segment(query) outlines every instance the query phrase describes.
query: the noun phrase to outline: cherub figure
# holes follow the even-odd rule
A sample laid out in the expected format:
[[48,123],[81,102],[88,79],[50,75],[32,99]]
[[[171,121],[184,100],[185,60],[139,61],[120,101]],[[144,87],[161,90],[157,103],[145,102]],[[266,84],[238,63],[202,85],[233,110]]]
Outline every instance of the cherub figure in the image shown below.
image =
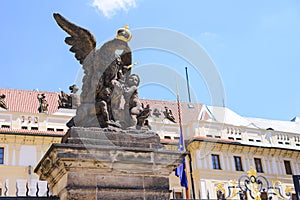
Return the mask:
[[145,121],[150,114],[150,107],[148,104],[145,108],[144,105],[140,103],[138,96],[138,91],[137,89],[140,82],[139,76],[135,74],[130,74],[126,80],[124,89],[123,94],[125,101],[124,107],[124,111],[125,117],[124,115],[125,123],[125,128],[129,129],[133,128],[134,129],[140,129],[145,126]]
[[126,121],[126,125],[127,129],[129,127],[134,128],[137,124],[137,120],[136,116],[139,115],[142,110],[142,106],[138,98],[138,93],[137,89],[140,82],[138,75],[134,74],[132,74],[126,79],[123,94],[125,101],[124,108],[124,112]]

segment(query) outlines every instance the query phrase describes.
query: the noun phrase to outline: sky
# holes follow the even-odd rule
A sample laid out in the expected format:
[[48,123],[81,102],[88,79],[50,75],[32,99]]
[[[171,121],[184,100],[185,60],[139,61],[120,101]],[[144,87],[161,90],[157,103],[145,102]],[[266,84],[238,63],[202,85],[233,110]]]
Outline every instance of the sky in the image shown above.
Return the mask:
[[[226,106],[242,116],[284,120],[290,120],[296,116],[300,116],[300,94],[299,90],[300,80],[300,49],[300,2],[296,0],[285,1],[279,0],[267,0],[263,1],[255,0],[240,1],[236,0],[216,1],[192,0],[188,1],[178,0],[151,1],[143,0],[51,0],[40,1],[36,0],[16,1],[2,0],[0,10],[0,18],[1,24],[0,39],[2,46],[0,50],[1,62],[1,69],[0,88],[4,88],[58,92],[62,90],[69,92],[68,87],[79,80],[81,66],[64,42],[64,38],[68,35],[57,26],[52,14],[59,13],[72,22],[91,31],[96,36],[98,48],[105,42],[113,38],[117,29],[128,24],[133,33],[133,40],[128,44],[136,47],[133,52],[133,60],[139,63],[135,68],[137,73],[142,73],[142,78],[148,80],[140,85],[139,98],[157,99],[176,101],[176,93],[173,86],[178,82],[181,101],[188,101],[187,89],[185,79],[185,66],[188,70],[190,88],[193,94],[192,101],[209,105],[216,105],[215,97]],[[161,43],[167,44],[162,48],[158,47],[138,49],[143,41],[157,42],[162,37]],[[196,48],[185,44],[190,43],[197,43]],[[184,37],[184,40],[175,40],[177,36]],[[152,33],[151,30],[159,30],[158,35]],[[174,74],[180,75],[181,79],[177,80]],[[200,64],[196,62],[192,59],[200,59]],[[162,35],[168,33],[170,37]],[[164,80],[170,81],[164,84]]]

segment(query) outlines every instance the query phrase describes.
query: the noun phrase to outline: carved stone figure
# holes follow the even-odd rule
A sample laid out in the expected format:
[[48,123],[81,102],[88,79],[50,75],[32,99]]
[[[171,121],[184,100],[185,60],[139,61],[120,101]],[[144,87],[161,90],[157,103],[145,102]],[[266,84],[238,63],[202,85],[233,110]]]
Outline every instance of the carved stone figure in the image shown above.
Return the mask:
[[161,114],[158,108],[154,108],[153,113],[152,111],[152,115],[153,115],[157,118],[159,118]]
[[135,128],[140,129],[151,129],[150,124],[149,126],[149,121],[147,119],[150,115],[151,110],[149,104],[145,107],[144,108],[144,104],[142,104],[142,110],[137,116],[137,127]]
[[43,92],[42,94],[38,94],[37,97],[37,98],[39,102],[39,107],[38,109],[39,113],[43,113],[48,111],[48,105],[45,94]]
[[70,95],[65,93],[64,91],[60,91],[62,92],[58,95],[59,97],[58,104],[59,104],[58,108],[72,108],[72,100]]
[[142,111],[142,106],[138,98],[138,93],[137,88],[140,82],[140,81],[139,77],[135,74],[132,74],[126,79],[125,84],[123,91],[124,99],[125,99],[124,110],[125,117],[127,116],[124,121],[125,123],[125,127],[135,128],[135,127],[137,124],[137,117]]
[[[76,116],[66,125],[70,126],[89,127],[101,127],[103,128],[111,126],[117,127],[125,129],[132,128],[151,127],[145,125],[145,121],[149,114],[150,106],[142,107],[139,101],[138,96],[137,87],[140,81],[138,75],[131,75],[131,67],[137,63],[132,64],[131,48],[127,45],[132,36],[127,26],[118,30],[115,38],[105,43],[98,49],[96,49],[96,40],[92,33],[87,30],[76,25],[70,22],[58,14],[54,14],[54,17],[59,26],[71,36],[66,38],[65,42],[71,46],[70,51],[74,53],[77,60],[83,65],[84,75],[82,82],[82,91],[80,95],[80,104],[77,109]],[[116,53],[121,51],[121,55]],[[121,102],[123,98],[125,102]]]
[[7,111],[8,108],[6,104],[5,99],[6,95],[4,94],[3,93],[0,97],[0,107],[6,109]]
[[78,107],[80,104],[80,98],[78,94],[77,93],[79,89],[78,88],[76,85],[77,84],[72,84],[74,85],[69,86],[69,88],[71,92],[71,100],[72,108],[74,109],[78,108]]
[[76,85],[74,84],[71,86],[69,86],[69,90],[70,89],[72,94],[67,94],[63,91],[58,95],[59,97],[58,104],[59,104],[58,108],[77,108],[79,106],[80,102],[79,95],[77,93],[78,89]]
[[163,112],[166,118],[174,123],[176,123],[176,121],[173,115],[171,110],[167,107],[165,107],[165,111]]

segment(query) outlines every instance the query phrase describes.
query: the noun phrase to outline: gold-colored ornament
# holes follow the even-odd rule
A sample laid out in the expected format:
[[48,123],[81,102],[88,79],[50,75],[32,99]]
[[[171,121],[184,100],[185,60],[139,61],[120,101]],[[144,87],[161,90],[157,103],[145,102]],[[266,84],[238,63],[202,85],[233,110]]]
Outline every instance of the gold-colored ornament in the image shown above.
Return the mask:
[[285,194],[290,193],[291,193],[293,189],[291,187],[287,186],[286,186],[285,190]]
[[248,176],[249,177],[253,176],[256,177],[257,175],[257,171],[251,166],[250,170],[247,172]]
[[232,180],[229,182],[230,183],[228,184],[233,186],[231,193],[232,194],[228,197],[227,198],[227,199],[231,199],[235,198],[238,194],[237,189],[237,182],[234,178],[234,180]]
[[218,184],[216,187],[216,191],[222,191],[222,194],[225,194],[225,189],[222,184]]
[[123,41],[128,42],[131,40],[132,36],[131,32],[129,31],[129,27],[127,23],[124,28],[122,28],[118,29],[116,34],[116,38]]
[[127,69],[130,69],[134,66],[138,64],[138,62],[134,62],[134,63],[128,66]]
[[258,194],[255,198],[255,200],[261,200],[260,196]]

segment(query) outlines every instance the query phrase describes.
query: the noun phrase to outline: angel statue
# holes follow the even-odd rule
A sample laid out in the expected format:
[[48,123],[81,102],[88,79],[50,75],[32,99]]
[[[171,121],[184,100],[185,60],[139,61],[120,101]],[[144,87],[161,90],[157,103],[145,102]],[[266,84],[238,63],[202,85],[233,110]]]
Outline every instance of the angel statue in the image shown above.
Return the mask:
[[[65,42],[71,46],[70,51],[75,53],[75,57],[82,65],[84,72],[82,83],[82,88],[80,96],[80,104],[77,109],[76,114],[67,124],[68,127],[76,126],[79,127],[99,127],[103,128],[111,126],[126,129],[134,127],[143,128],[145,123],[148,111],[150,106],[141,107],[139,101],[137,94],[137,84],[133,84],[129,85],[127,80],[132,79],[131,72],[131,67],[137,63],[132,63],[132,54],[128,43],[131,39],[132,35],[127,26],[117,30],[115,38],[105,43],[98,49],[96,49],[96,40],[91,32],[74,24],[57,13],[53,13],[54,17],[58,25],[71,36],[65,38]],[[127,105],[129,101],[134,102],[138,106],[138,110]],[[121,99],[125,99],[126,102],[122,102]],[[139,80],[138,76],[134,76]]]

